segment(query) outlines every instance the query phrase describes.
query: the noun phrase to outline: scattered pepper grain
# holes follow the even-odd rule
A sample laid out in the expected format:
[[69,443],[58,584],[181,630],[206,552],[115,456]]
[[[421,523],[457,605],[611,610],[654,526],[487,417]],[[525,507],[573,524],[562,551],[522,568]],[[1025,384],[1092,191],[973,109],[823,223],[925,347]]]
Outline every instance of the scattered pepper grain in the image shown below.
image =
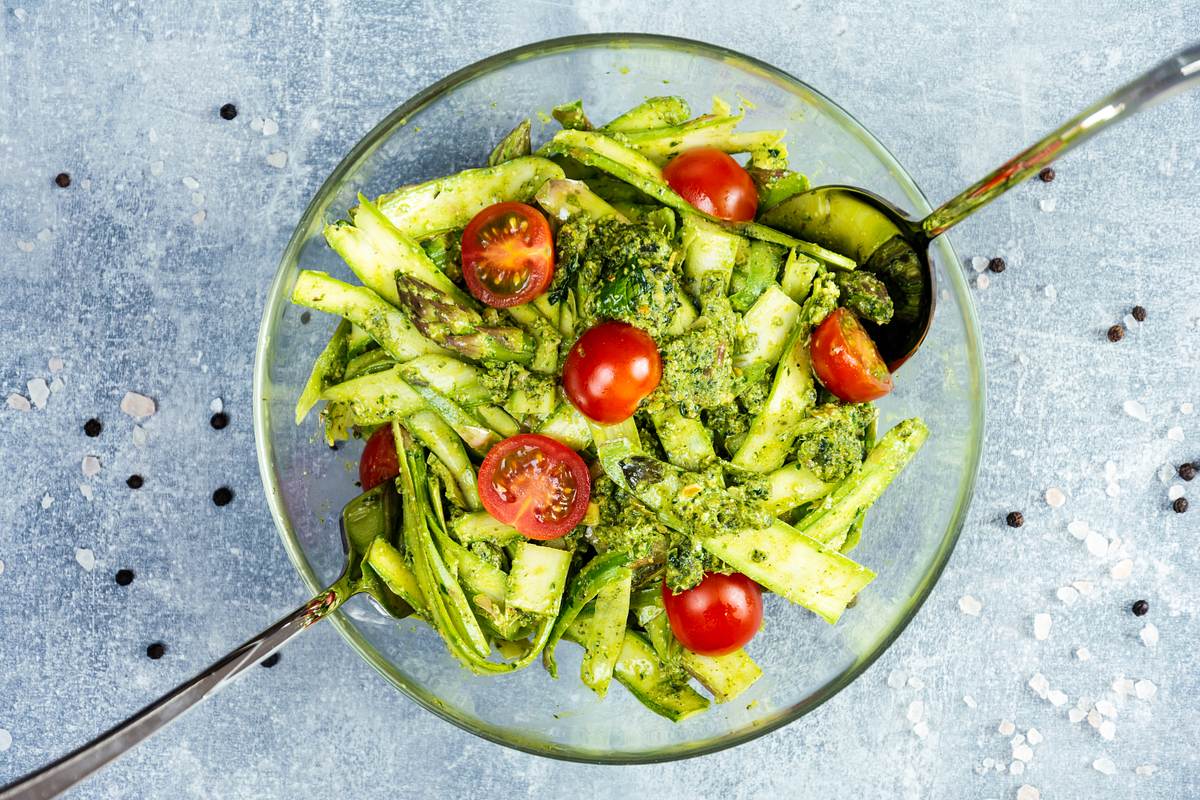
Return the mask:
[[219,114],[221,118],[228,121],[236,118],[238,114],[238,108],[232,103],[226,103],[220,107]]
[[1147,311],[1143,306],[1135,305],[1131,311],[1131,315],[1139,322],[1143,322],[1147,317]]
[[71,178],[69,174],[65,172],[61,172],[55,176],[54,183],[61,188],[68,188],[71,184]]
[[1114,325],[1107,330],[1107,337],[1110,342],[1118,342],[1122,340],[1124,336],[1124,328],[1120,325]]
[[1147,614],[1149,610],[1149,603],[1144,599],[1139,599],[1132,604],[1131,609],[1132,613],[1136,616],[1143,616]]
[[1183,497],[1179,497],[1172,503],[1172,507],[1175,512],[1180,514],[1184,513],[1188,510],[1189,506],[1188,500]]
[[1024,523],[1024,518],[1022,513],[1018,511],[1011,511],[1006,517],[1006,522],[1009,527],[1016,528],[1022,527]]
[[95,438],[99,436],[103,427],[101,422],[95,418],[90,418],[84,424],[83,429],[86,435],[91,438]]
[[1001,257],[993,257],[988,264],[988,269],[994,273],[1002,273],[1006,268],[1006,261]]
[[1051,167],[1045,167],[1037,174],[1040,180],[1046,183],[1052,182],[1056,176],[1055,170]]

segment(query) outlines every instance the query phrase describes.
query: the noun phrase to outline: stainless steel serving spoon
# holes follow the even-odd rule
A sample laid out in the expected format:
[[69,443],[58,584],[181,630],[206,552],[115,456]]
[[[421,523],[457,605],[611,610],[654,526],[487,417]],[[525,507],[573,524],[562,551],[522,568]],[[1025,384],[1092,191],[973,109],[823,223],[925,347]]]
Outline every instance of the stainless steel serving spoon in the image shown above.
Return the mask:
[[1200,83],[1200,43],[1194,43],[1095,103],[920,220],[914,220],[884,198],[869,191],[851,186],[822,186],[792,197],[769,210],[761,219],[764,223],[855,258],[861,266],[881,276],[891,295],[897,311],[889,325],[870,329],[884,358],[893,372],[918,350],[932,323],[935,300],[935,277],[928,250],[932,240],[1103,129]]
[[391,616],[404,617],[412,611],[402,600],[391,594],[364,561],[367,550],[380,530],[393,530],[399,511],[399,498],[387,483],[352,500],[342,512],[340,528],[346,563],[338,579],[310,601],[243,644],[199,674],[96,738],[56,761],[0,789],[0,800],[48,800],[64,792],[153,735],[193,706],[219,691],[248,669],[261,662],[300,632],[329,615],[351,597],[360,593],[370,594]]

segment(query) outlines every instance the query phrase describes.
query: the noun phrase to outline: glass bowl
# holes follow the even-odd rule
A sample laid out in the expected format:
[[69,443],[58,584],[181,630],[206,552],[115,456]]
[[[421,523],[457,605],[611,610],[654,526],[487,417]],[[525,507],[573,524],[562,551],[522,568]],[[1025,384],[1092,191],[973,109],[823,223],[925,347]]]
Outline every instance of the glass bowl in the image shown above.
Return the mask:
[[[300,428],[293,424],[293,406],[313,361],[334,327],[335,319],[315,313],[307,325],[288,299],[299,268],[314,268],[346,277],[349,271],[321,238],[322,224],[344,216],[359,191],[371,197],[405,184],[482,164],[494,142],[524,117],[533,117],[535,146],[558,129],[545,113],[559,103],[581,98],[591,119],[607,120],[648,96],[677,93],[701,113],[715,95],[752,104],[747,128],[785,128],[793,167],[809,175],[814,184],[843,183],[865,187],[922,216],[931,209],[915,183],[881,144],[848,114],[813,88],[768,64],[717,46],[659,36],[612,34],[555,39],[495,55],[439,81],[397,109],[370,132],[333,171],[300,219],[270,288],[258,340],[254,380],[257,452],[268,503],[291,559],[312,594],[336,576],[343,562],[337,526],[340,507],[354,496],[358,441],[331,451],[320,439],[314,414]],[[933,434],[918,457],[872,510],[855,558],[879,574],[835,627],[768,594],[765,629],[748,647],[765,674],[744,696],[676,725],[651,713],[619,685],[601,702],[577,679],[580,650],[570,644],[560,647],[560,679],[553,680],[538,666],[504,677],[476,677],[456,665],[435,633],[416,621],[393,622],[360,597],[332,618],[340,633],[389,683],[429,710],[475,734],[505,745],[545,756],[593,762],[634,763],[668,760],[710,752],[756,738],[815,709],[862,673],[905,628],[938,578],[962,529],[975,478],[983,435],[984,381],[979,332],[960,261],[944,236],[932,248],[940,290],[937,317],[921,350],[899,373],[895,392],[880,402],[881,430],[910,415],[924,418]]]

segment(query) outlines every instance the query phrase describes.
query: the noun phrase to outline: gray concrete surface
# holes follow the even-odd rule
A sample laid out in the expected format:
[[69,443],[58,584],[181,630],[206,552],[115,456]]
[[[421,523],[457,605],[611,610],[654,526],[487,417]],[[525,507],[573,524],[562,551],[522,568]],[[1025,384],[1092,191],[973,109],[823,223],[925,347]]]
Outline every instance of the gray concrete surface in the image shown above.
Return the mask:
[[[273,529],[258,483],[250,418],[250,375],[260,302],[292,224],[326,173],[375,121],[424,85],[482,56],[539,38],[605,29],[662,32],[714,41],[771,61],[827,92],[878,134],[933,199],[944,198],[1091,99],[1200,33],[1196,0],[978,4],[822,2],[795,3],[479,2],[76,3],[3,0],[0,16],[0,396],[28,395],[27,380],[53,377],[47,359],[63,358],[62,386],[40,411],[0,410],[0,561],[0,784],[103,730],[296,604],[303,593]],[[664,766],[605,768],[558,763],[499,748],[445,724],[393,693],[327,627],[294,642],[274,669],[258,671],[75,792],[77,798],[547,797],[568,791],[596,797],[1014,798],[1026,783],[1047,798],[1200,796],[1198,610],[1200,483],[1182,484],[1194,508],[1181,516],[1170,511],[1165,466],[1200,457],[1200,416],[1182,411],[1200,400],[1200,94],[1148,113],[1061,162],[1055,182],[1027,184],[952,235],[960,254],[1005,257],[1009,268],[976,293],[990,372],[987,451],[968,526],[948,570],[917,619],[886,656],[852,686],[809,718],[737,750]],[[143,448],[117,406],[130,388],[158,399]],[[1042,734],[1022,775],[1007,771],[1024,745],[997,731],[1005,720]],[[1120,541],[1099,558],[1066,529],[1073,519]],[[1104,334],[1138,302],[1149,316],[1115,345]],[[1067,715],[1083,695],[1099,705],[1093,720],[1107,732]],[[219,396],[232,417],[228,430],[209,428],[209,402]],[[1125,696],[1119,678],[1152,681],[1154,697]],[[1068,605],[1055,592],[1083,579],[1093,590]],[[237,491],[232,506],[218,510],[208,497],[222,483]],[[101,437],[87,440],[80,427],[93,414],[106,423]],[[232,100],[242,112],[234,123],[219,120],[215,109]],[[1049,639],[1034,638],[1036,613],[1051,614]],[[160,661],[146,659],[145,646],[160,639],[170,648]],[[103,470],[85,479],[80,460],[97,454]],[[1025,511],[1024,529],[1003,527],[1009,509]],[[978,617],[959,610],[965,594],[982,602]],[[1027,685],[1038,672],[1047,678],[1046,700]],[[129,588],[112,580],[122,566],[137,571]],[[1151,603],[1145,618],[1127,611],[1137,597]],[[1153,647],[1138,636],[1147,622],[1160,633]],[[1065,493],[1063,508],[1046,505],[1048,488]],[[95,554],[91,572],[75,556],[83,547]],[[134,493],[124,483],[136,471],[147,483]],[[70,189],[51,184],[58,171],[72,174]]]

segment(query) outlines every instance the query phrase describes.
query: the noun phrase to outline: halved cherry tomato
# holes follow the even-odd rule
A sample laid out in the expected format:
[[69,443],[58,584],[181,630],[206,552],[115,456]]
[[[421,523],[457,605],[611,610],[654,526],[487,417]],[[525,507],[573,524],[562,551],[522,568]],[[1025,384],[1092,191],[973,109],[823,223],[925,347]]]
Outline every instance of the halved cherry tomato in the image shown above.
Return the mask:
[[399,476],[399,462],[390,423],[376,430],[368,440],[361,455],[359,467],[360,484],[363,492]]
[[838,308],[817,327],[811,338],[810,352],[814,374],[827,389],[843,401],[854,403],[873,401],[889,393],[893,387],[893,379],[874,342],[853,313],[843,308]]
[[461,259],[464,279],[471,294],[482,302],[492,307],[510,307],[528,302],[546,290],[554,274],[554,245],[548,221],[540,211],[524,203],[502,202],[487,207],[474,216],[464,230],[461,242]]
[[751,578],[739,573],[730,574],[710,573],[696,586],[676,595],[663,583],[663,601],[671,628],[675,636],[684,647],[699,654],[714,656],[726,654],[746,645],[760,629],[763,613],[761,589]]
[[577,453],[556,440],[540,434],[520,434],[499,442],[489,450],[479,470],[478,489],[484,508],[496,519],[515,528],[527,537],[540,540],[556,539],[571,531],[582,519],[589,503],[591,483],[587,465]]
[[661,378],[661,359],[653,338],[645,332],[624,322],[610,321],[593,327],[581,336],[570,350],[563,367],[563,387],[569,399],[583,414],[595,421],[606,424],[618,423],[633,415],[639,403],[657,387]]
[[663,176],[672,189],[699,210],[723,219],[737,221],[752,221],[757,213],[758,193],[755,184],[747,171],[725,152],[712,147],[700,147],[680,153],[664,167]]

